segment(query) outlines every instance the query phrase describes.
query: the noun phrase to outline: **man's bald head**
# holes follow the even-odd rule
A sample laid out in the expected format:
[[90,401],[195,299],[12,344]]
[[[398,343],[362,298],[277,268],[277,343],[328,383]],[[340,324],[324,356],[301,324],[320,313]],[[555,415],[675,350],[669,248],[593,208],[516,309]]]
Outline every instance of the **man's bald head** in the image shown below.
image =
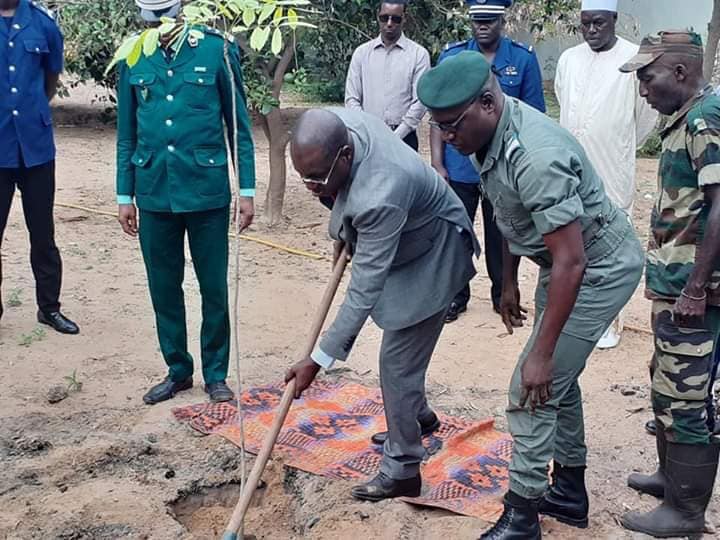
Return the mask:
[[301,116],[291,136],[291,159],[296,170],[305,181],[306,187],[318,196],[334,196],[349,178],[353,155],[353,145],[347,128],[339,116],[326,109],[311,109]]
[[315,153],[319,151],[323,162],[332,161],[341,147],[348,144],[348,132],[346,126],[338,116],[330,111],[323,109],[311,109],[301,116],[292,134],[291,143],[291,152],[300,152],[304,153],[312,149]]

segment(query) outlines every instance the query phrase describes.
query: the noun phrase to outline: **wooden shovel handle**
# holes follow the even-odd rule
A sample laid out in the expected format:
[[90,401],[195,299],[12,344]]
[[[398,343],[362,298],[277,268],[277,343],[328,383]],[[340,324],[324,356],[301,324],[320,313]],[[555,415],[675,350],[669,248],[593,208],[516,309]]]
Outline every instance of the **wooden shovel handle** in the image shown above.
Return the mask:
[[[237,533],[243,522],[246,513],[271,453],[290,408],[295,392],[296,380],[292,379],[286,386],[273,423],[263,442],[252,469],[245,483],[243,491],[221,540],[237,540]],[[303,354],[303,359],[311,354],[322,329],[333,300],[343,276],[348,260],[347,248],[345,248],[336,263],[330,280],[323,295],[319,308],[314,318]]]

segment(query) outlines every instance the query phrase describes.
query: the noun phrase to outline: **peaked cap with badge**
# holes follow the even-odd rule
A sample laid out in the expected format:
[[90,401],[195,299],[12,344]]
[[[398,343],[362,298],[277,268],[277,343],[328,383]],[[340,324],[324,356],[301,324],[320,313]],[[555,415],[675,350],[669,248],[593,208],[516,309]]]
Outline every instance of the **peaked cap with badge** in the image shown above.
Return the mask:
[[505,15],[505,10],[512,5],[513,1],[511,0],[468,0],[469,8],[469,15],[472,20],[492,20]]

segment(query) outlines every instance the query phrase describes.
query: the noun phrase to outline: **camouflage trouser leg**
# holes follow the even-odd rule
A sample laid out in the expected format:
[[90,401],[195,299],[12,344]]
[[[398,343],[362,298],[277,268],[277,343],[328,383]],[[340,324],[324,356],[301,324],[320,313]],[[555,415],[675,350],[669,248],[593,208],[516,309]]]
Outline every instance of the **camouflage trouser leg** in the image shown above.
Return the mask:
[[677,326],[672,319],[673,302],[661,301],[653,301],[652,315],[655,349],[651,368],[652,374],[651,397],[656,420],[664,427],[667,440],[672,442],[686,444],[708,444],[710,434],[707,423],[706,401],[713,374],[713,352],[719,329],[717,308],[709,308],[703,328],[686,328]]

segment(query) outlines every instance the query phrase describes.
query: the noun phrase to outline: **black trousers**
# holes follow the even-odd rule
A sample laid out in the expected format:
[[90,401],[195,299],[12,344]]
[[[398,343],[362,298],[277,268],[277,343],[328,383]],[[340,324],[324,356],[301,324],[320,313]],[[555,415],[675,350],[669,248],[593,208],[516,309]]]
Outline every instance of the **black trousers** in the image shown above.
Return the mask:
[[[489,201],[484,199],[480,203],[480,192],[478,184],[458,182],[450,180],[449,184],[462,201],[470,218],[474,222],[479,204],[481,206],[484,229],[484,252],[487,271],[491,281],[491,298],[494,307],[499,305],[502,288],[502,236],[495,222],[493,208]],[[469,283],[456,297],[454,302],[461,306],[465,306],[470,298],[470,288]]]
[[[45,164],[33,167],[7,168],[0,168],[0,250],[16,186],[20,190],[24,215],[30,239],[30,257],[32,270],[36,281],[36,296],[38,307],[45,312],[54,312],[60,309],[59,299],[62,275],[62,265],[59,251],[55,243],[54,234],[53,210],[55,187],[55,162],[51,161]],[[0,286],[2,283],[2,267],[0,262]]]
[[417,152],[419,148],[419,142],[418,138],[417,133],[416,131],[413,131],[407,135],[403,140],[406,144],[412,148]]

